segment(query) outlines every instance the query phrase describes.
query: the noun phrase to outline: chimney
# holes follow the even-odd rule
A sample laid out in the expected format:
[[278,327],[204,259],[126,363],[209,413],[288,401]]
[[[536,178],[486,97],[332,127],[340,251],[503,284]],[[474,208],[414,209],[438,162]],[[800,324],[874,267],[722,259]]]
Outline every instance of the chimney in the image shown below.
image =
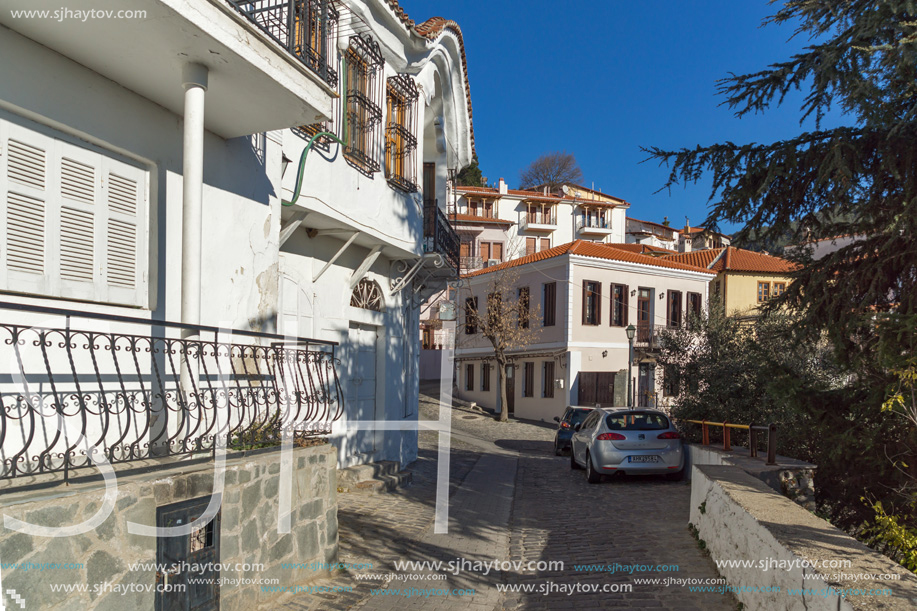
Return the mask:
[[549,195],[549,186],[545,185],[543,188],[543,195]]
[[679,240],[680,252],[686,253],[688,252],[692,252],[692,240],[691,236],[686,233],[682,233]]
[[502,195],[507,194],[508,190],[508,189],[507,185],[502,177],[499,180],[499,193]]

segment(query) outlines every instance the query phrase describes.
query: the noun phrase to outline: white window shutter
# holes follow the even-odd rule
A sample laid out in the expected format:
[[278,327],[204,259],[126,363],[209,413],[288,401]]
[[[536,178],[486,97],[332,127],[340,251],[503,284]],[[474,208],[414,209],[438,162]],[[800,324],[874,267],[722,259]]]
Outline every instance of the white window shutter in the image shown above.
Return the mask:
[[0,290],[138,306],[147,306],[148,200],[148,172],[89,145],[79,145],[49,129],[0,110],[0,242]]

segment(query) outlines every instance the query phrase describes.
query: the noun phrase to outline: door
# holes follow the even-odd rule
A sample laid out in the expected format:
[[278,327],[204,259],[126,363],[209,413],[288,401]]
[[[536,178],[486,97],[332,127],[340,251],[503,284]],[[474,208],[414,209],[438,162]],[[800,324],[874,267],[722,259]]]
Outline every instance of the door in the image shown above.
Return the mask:
[[579,376],[578,401],[577,405],[588,406],[590,407],[598,404],[603,407],[608,407],[615,406],[615,378],[616,372],[580,372]]
[[514,365],[507,365],[505,371],[507,402],[508,415],[514,414],[515,381],[514,372]]
[[[188,535],[168,537],[157,537],[157,565],[166,569],[162,572],[156,571],[156,584],[183,585],[183,588],[171,588],[171,591],[155,592],[155,611],[207,611],[219,609],[220,518],[219,512],[209,523]],[[187,525],[202,515],[210,500],[209,496],[164,506],[157,508],[156,527],[165,527]],[[198,583],[188,583],[188,576],[195,578]],[[196,570],[192,573],[187,570],[196,564]]]
[[[376,420],[376,343],[377,333],[375,327],[351,323],[348,335],[348,344],[350,361],[345,381],[345,405],[348,420],[371,421]],[[374,451],[374,425],[364,424],[356,431],[350,433],[351,437],[347,442],[347,457],[357,457],[361,459]]]
[[640,362],[638,371],[637,400],[637,407],[655,407],[655,363]]
[[637,341],[645,343],[650,341],[652,329],[651,324],[651,289],[638,288],[637,337]]

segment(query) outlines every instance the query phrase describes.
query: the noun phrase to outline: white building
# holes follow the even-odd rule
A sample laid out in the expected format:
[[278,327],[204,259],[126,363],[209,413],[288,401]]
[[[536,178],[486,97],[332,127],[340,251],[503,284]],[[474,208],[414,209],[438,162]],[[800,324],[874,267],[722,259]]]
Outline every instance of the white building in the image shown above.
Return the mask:
[[[282,370],[250,368],[279,366],[271,332],[335,343],[335,361],[293,363],[289,384],[302,383],[300,404],[332,410],[299,417],[308,421],[335,421],[333,434],[341,466],[373,460],[412,461],[416,456],[416,432],[343,430],[348,420],[416,420],[419,305],[456,273],[458,244],[444,217],[447,172],[469,164],[473,145],[470,98],[461,31],[455,23],[438,18],[416,25],[393,0],[119,0],[56,2],[41,0],[9,0],[0,14],[0,278],[0,325],[9,340],[34,323],[67,331],[109,329],[161,347],[160,337],[172,337],[164,320],[182,324],[181,338],[208,338],[212,332],[196,325],[238,330],[241,347],[227,361],[248,386],[232,396],[243,404],[258,393],[258,409],[270,409]],[[96,401],[111,401],[109,392],[141,406],[131,423],[110,421],[99,446],[169,442],[175,444],[203,443],[204,428],[177,432],[177,420],[190,409],[175,391],[196,383],[199,405],[216,375],[199,357],[196,372],[174,366],[170,376],[156,368],[157,358],[128,362],[132,376],[113,365],[130,350],[108,351],[108,362],[94,361],[84,342],[75,345],[69,366],[61,343],[49,360],[4,350],[0,358],[24,366],[24,378],[5,376],[0,383],[4,406],[30,399],[52,403],[49,379],[65,390],[98,382]],[[35,441],[18,456],[26,462],[68,447],[40,428],[49,424],[38,417]],[[4,429],[3,459],[17,455],[29,432],[24,420]],[[245,403],[238,425],[244,428],[264,415]],[[109,18],[56,15],[92,9],[113,11]],[[347,145],[323,135],[305,156],[307,141],[320,130],[328,130]],[[16,13],[20,10],[51,10],[51,18]],[[164,404],[179,411],[163,424]],[[195,360],[179,348],[174,358]]]

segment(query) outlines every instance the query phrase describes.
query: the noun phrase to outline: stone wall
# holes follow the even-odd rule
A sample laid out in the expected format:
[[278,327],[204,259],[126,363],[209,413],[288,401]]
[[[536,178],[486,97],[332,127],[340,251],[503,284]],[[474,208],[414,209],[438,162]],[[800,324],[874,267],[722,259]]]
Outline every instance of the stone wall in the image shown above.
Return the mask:
[[[778,609],[816,611],[841,611],[882,609],[886,611],[912,610],[917,599],[917,577],[882,555],[872,550],[783,496],[752,475],[735,466],[695,465],[692,471],[690,521],[714,561],[738,561],[752,564],[721,565],[719,570],[745,609],[750,611]],[[884,575],[886,579],[867,579],[866,575]]]
[[[0,530],[0,561],[20,564],[19,568],[2,570],[3,590],[12,589],[25,601],[25,609],[56,611],[89,609],[154,609],[156,574],[152,567],[130,570],[133,563],[156,563],[156,538],[128,533],[127,521],[155,526],[157,507],[211,495],[214,480],[213,463],[206,461],[195,464],[176,463],[173,467],[118,477],[116,508],[102,524],[82,535],[50,538],[16,532],[5,527]],[[277,533],[280,480],[280,452],[273,450],[227,459],[220,526],[221,552],[217,561],[233,568],[221,572],[220,608],[228,611],[255,609],[282,594],[277,588],[302,586],[328,574],[312,567],[290,568],[283,564],[333,563],[338,551],[336,459],[334,447],[323,445],[293,450],[291,533]],[[57,527],[75,524],[90,518],[100,508],[105,489],[100,482],[87,482],[47,489],[17,492],[6,488],[0,502],[3,515],[39,525]],[[89,591],[80,593],[53,592],[54,584],[86,584]],[[37,569],[45,563],[78,563],[80,568]],[[274,580],[271,591],[265,593],[259,580]],[[148,590],[121,594],[125,587]]]

